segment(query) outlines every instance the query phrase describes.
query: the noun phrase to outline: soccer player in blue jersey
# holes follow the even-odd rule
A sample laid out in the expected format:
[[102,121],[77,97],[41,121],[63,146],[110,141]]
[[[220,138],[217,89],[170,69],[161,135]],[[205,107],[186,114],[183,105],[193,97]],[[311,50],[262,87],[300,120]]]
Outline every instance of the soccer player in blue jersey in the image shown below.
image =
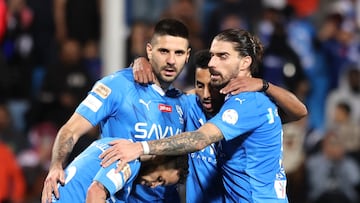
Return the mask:
[[[186,203],[201,203],[205,202],[210,203],[219,203],[223,202],[224,192],[224,188],[222,183],[220,174],[217,167],[216,153],[216,143],[213,143],[203,149],[189,154],[189,174],[186,180]],[[192,131],[196,130],[204,124],[218,112],[224,100],[224,96],[219,93],[219,90],[215,89],[210,86],[210,73],[208,67],[208,63],[211,57],[211,56],[208,50],[202,50],[195,53],[194,62],[195,60],[195,85],[194,92],[196,93],[187,95],[188,103],[186,131]]]
[[[100,126],[101,137],[114,137],[139,141],[159,139],[171,136],[184,131],[185,124],[184,109],[182,105],[181,92],[171,86],[172,82],[178,77],[189,57],[190,49],[188,31],[185,25],[179,21],[172,19],[163,19],[155,25],[152,39],[146,46],[147,56],[153,68],[153,72],[157,79],[155,84],[145,86],[134,82],[132,69],[124,69],[107,76],[98,81],[70,118],[60,129],[53,147],[52,159],[48,174],[45,180],[42,195],[42,202],[50,201],[53,192],[56,198],[61,198],[57,187],[57,183],[65,184],[63,164],[79,138],[96,125]],[[128,201],[141,202],[179,202],[179,197],[175,187],[164,187],[160,186],[154,189],[141,186],[135,186]]]
[[126,202],[130,193],[131,189],[135,184],[139,184],[154,188],[160,185],[171,185],[179,182],[183,182],[188,172],[188,162],[187,155],[177,156],[155,156],[155,158],[147,159],[141,158],[128,163],[124,169],[118,173],[114,172],[116,168],[116,163],[106,168],[101,168],[99,155],[110,146],[108,143],[116,138],[103,138],[94,142],[89,146],[70,163],[65,170],[65,185],[59,185],[58,190],[62,196],[59,200],[53,196],[52,202],[85,202],[89,203],[93,202],[98,203],[107,201],[110,202]]
[[[223,185],[217,164],[215,143],[214,143],[201,150],[189,154],[189,175],[186,182],[186,202],[191,203],[197,203],[206,202],[210,203],[223,202]],[[192,131],[197,129],[218,112],[224,102],[224,95],[220,94],[218,89],[211,86],[211,77],[208,66],[211,56],[208,50],[201,50],[195,53],[194,62],[195,60],[195,89],[189,91],[197,95],[189,94],[187,97],[188,102],[187,107],[188,116],[186,126],[186,131]],[[299,119],[306,114],[306,109],[302,103],[291,93],[279,87],[274,86],[265,92],[280,104],[280,113],[283,122],[288,122]],[[258,91],[263,87],[263,83],[261,79],[246,77],[240,77],[233,80],[229,85],[233,90],[250,91]],[[143,78],[138,82],[145,83],[151,82],[151,74],[146,74],[146,72],[151,73],[151,67],[149,67],[145,60],[135,60],[134,67],[135,76],[138,75],[138,78]],[[228,91],[229,88],[223,88],[222,91]],[[142,72],[138,69],[142,67]]]
[[[110,148],[101,155],[105,163],[113,159],[120,159],[119,169],[128,161],[138,157],[142,154],[165,154],[169,155],[182,154],[201,150],[211,144],[219,141],[217,160],[225,190],[225,202],[288,202],[286,194],[286,178],[282,163],[282,128],[278,110],[275,104],[263,92],[270,92],[275,86],[264,81],[262,92],[243,92],[237,95],[227,95],[224,103],[219,112],[205,124],[195,131],[182,133],[173,137],[155,141],[132,143],[124,141],[117,141],[116,154],[115,147]],[[214,39],[210,47],[211,59],[209,64],[211,76],[211,85],[220,89],[226,85],[232,79],[238,76],[252,77],[261,58],[263,49],[261,43],[247,31],[235,29],[229,29],[218,34]]]

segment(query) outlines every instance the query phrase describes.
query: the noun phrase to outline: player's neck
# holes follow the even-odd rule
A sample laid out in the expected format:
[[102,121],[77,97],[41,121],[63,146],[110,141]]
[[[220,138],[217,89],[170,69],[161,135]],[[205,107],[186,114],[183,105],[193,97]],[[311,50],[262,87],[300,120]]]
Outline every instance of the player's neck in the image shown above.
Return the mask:
[[156,79],[155,84],[165,91],[166,92],[170,86],[172,84],[167,82],[162,82],[158,80],[157,81]]

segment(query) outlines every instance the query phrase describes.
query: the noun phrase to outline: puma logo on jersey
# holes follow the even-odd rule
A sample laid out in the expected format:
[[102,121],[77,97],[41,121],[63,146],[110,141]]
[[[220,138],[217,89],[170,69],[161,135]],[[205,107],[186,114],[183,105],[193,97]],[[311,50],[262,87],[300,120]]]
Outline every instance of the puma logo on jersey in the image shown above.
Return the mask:
[[241,105],[245,100],[246,99],[235,98],[235,101],[239,101]]
[[150,110],[149,107],[150,102],[151,104],[151,100],[146,103],[143,99],[139,99],[139,103],[145,105],[145,108],[146,106],[147,110]]

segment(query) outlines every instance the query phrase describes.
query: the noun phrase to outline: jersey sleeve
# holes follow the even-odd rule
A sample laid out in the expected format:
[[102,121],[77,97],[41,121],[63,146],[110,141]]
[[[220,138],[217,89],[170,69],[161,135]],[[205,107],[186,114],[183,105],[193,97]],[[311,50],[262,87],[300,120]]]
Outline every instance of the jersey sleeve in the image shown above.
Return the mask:
[[95,84],[87,96],[80,104],[75,111],[88,120],[94,126],[98,124],[102,120],[107,117],[116,114],[117,106],[120,105],[125,94],[126,86],[129,84],[125,77],[124,77],[117,72],[117,73],[108,76],[96,82]]
[[220,111],[216,116],[212,118],[209,122],[217,126],[222,132],[224,136],[225,140],[230,140],[236,137],[247,133],[253,131],[260,126],[265,122],[271,122],[274,113],[277,113],[277,110],[274,104],[263,93],[255,92],[247,92],[232,96],[225,102]]
[[114,195],[114,194],[122,189],[127,183],[132,182],[134,181],[138,174],[141,165],[139,161],[135,160],[127,164],[119,173],[115,173],[115,170],[117,166],[117,162],[116,162],[105,168],[101,168],[94,178],[94,180],[100,182],[109,192],[110,196]]

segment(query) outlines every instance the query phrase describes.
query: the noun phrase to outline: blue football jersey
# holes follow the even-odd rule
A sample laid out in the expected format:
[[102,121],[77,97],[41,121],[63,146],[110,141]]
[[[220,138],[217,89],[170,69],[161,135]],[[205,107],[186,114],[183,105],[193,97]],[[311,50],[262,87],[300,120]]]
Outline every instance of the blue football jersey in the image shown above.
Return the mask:
[[65,170],[65,186],[58,185],[60,196],[57,200],[53,195],[52,202],[62,203],[75,202],[85,202],[87,191],[91,183],[95,180],[103,184],[104,186],[109,192],[111,196],[107,202],[115,202],[117,199],[126,201],[130,193],[133,182],[137,176],[141,165],[139,161],[135,160],[129,163],[121,172],[117,173],[114,172],[116,168],[116,162],[104,169],[100,164],[101,160],[98,156],[109,147],[108,143],[116,138],[103,138],[94,142],[85,149],[82,153],[77,156]]
[[264,202],[271,203],[288,202],[286,194],[286,178],[284,170],[282,166],[282,125],[275,105],[265,94],[258,92],[245,92],[227,98],[219,113],[209,121],[215,125],[222,131],[224,138],[220,143],[218,153],[218,161],[222,171],[224,185],[226,192],[226,202]]
[[[186,182],[186,203],[199,203],[206,202],[208,203],[223,202],[224,191],[222,182],[220,174],[217,167],[215,144],[215,142],[202,150],[189,154],[189,173]],[[187,108],[188,117],[187,115],[186,131],[192,131],[196,130],[204,124],[207,120],[205,113],[203,112],[202,105],[196,95],[192,94],[187,96],[188,102]]]
[[[134,140],[138,141],[160,139],[180,133],[184,131],[185,123],[185,116],[183,110],[182,101],[184,96],[175,89],[172,89],[165,92],[159,87],[155,85],[149,85],[145,86],[135,83],[132,69],[128,68],[116,72],[99,80],[78,107],[76,111],[94,125],[100,124],[101,137],[114,137]],[[154,189],[139,185],[138,184],[131,194],[135,196],[135,199],[145,197],[149,201],[157,201],[161,202],[166,196],[165,191],[171,197],[178,194],[174,186],[164,187],[158,187]]]

